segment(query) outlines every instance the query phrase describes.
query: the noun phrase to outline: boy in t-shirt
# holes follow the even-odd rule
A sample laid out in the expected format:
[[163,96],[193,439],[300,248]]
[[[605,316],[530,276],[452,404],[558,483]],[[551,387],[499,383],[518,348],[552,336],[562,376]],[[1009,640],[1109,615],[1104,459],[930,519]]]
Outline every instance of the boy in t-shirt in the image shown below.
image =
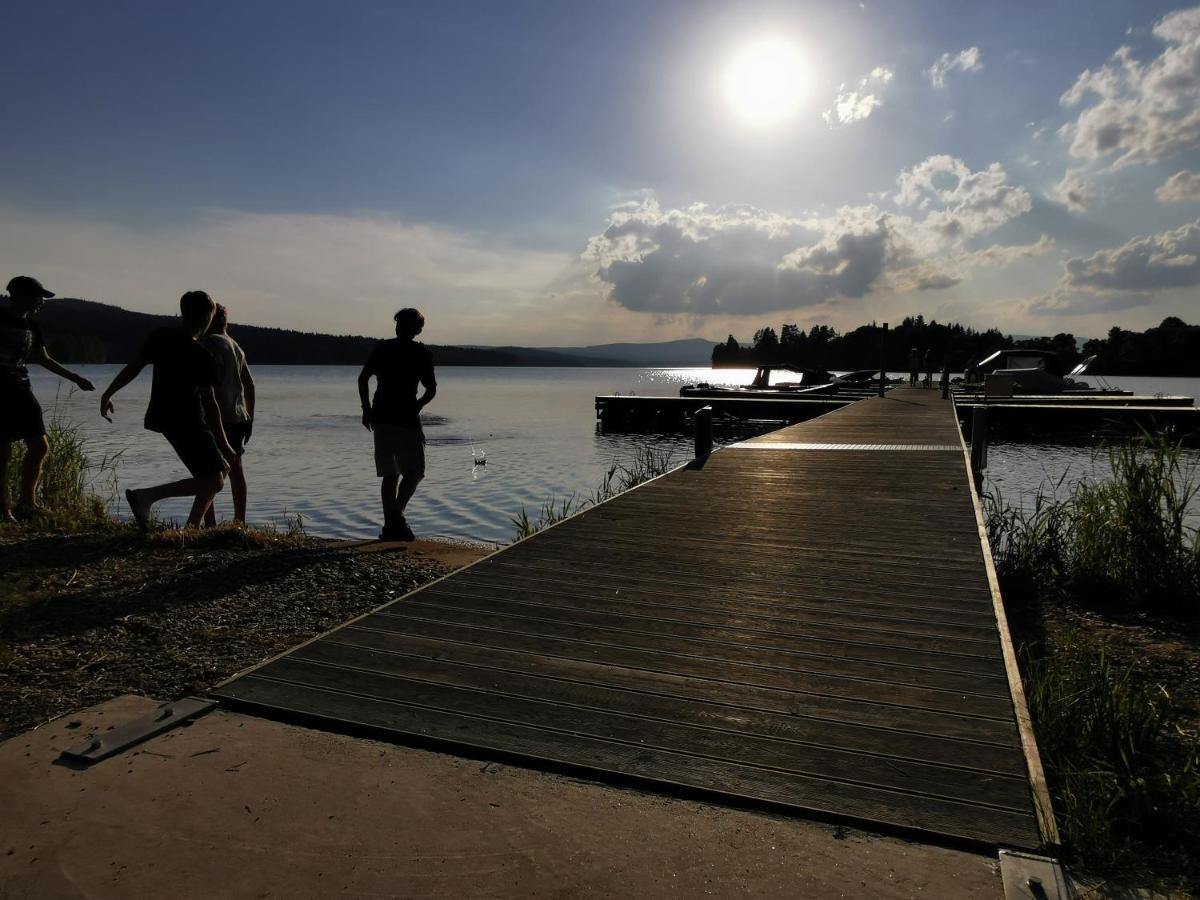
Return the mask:
[[[394,315],[396,338],[378,342],[357,379],[365,428],[373,432],[376,469],[380,478],[384,523],[379,539],[411,541],[416,538],[404,518],[404,510],[425,473],[424,441],[419,412],[437,394],[432,352],[415,338],[423,329],[425,319],[419,310],[406,307]],[[369,400],[369,382],[372,375],[378,380],[373,403]],[[417,384],[424,385],[424,393],[417,398]]]
[[[216,389],[217,400],[226,436],[236,455],[230,466],[229,475],[235,520],[244,523],[246,518],[247,488],[242,462],[246,445],[251,437],[255,403],[255,384],[247,363],[245,353],[237,342],[227,334],[228,316],[226,308],[218,303],[206,334],[201,340],[201,344],[212,356],[217,368],[219,380]],[[205,516],[205,525],[216,525],[215,507],[211,505]]]
[[213,358],[197,341],[210,324],[216,306],[207,292],[191,291],[183,295],[180,302],[181,323],[178,327],[157,329],[146,340],[136,360],[123,367],[101,398],[101,416],[111,421],[113,395],[133,380],[147,364],[153,366],[151,395],[144,422],[146,428],[164,435],[192,477],[152,487],[126,490],[126,497],[137,524],[146,528],[153,503],[170,497],[191,496],[195,498],[186,524],[197,527],[220,488],[235,454],[226,437],[214,390],[219,378]]
[[0,307],[0,522],[11,523],[15,520],[8,495],[7,472],[13,440],[23,440],[26,446],[18,505],[15,512],[22,517],[33,515],[43,463],[50,447],[41,407],[32,391],[27,366],[30,362],[38,364],[86,391],[95,390],[91,382],[59,365],[46,350],[39,325],[32,317],[54,293],[45,289],[37,279],[27,276],[16,276],[7,284],[9,302]]

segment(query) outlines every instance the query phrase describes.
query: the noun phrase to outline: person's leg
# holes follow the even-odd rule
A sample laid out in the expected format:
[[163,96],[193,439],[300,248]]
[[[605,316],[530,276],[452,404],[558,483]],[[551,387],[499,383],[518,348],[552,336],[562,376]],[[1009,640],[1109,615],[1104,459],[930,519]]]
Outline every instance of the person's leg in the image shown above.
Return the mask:
[[397,497],[400,478],[399,474],[387,474],[382,476],[380,489],[381,503],[386,522],[399,511],[397,507]]
[[402,516],[406,507],[424,476],[423,473],[409,473],[404,475],[398,486],[395,499],[395,507],[398,513]]
[[211,528],[216,526],[215,502],[209,504],[208,508],[204,511],[203,523],[206,528]]
[[47,435],[43,433],[34,436],[30,436],[25,439],[26,451],[23,466],[19,503],[20,508],[31,512],[36,506],[36,494],[41,475],[43,463],[48,453],[49,448]]
[[206,514],[212,510],[213,499],[221,489],[224,483],[224,476],[219,474],[205,478],[193,479],[197,482],[195,497],[187,523],[188,527],[199,527]]
[[246,522],[247,498],[247,487],[243,467],[242,456],[237,456],[231,465],[229,476],[235,520],[242,523]]

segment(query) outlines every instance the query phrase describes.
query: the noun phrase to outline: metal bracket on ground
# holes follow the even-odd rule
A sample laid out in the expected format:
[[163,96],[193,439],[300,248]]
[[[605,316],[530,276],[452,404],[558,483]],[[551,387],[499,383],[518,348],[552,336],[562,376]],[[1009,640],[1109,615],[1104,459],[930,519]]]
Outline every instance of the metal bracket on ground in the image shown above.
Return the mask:
[[189,696],[181,700],[163,704],[153,713],[96,735],[83,745],[63,751],[60,758],[73,763],[92,764],[107,758],[170,729],[207,713],[218,705],[217,701]]
[[1005,900],[1065,900],[1073,896],[1061,864],[1054,858],[1016,851],[999,850],[999,859]]

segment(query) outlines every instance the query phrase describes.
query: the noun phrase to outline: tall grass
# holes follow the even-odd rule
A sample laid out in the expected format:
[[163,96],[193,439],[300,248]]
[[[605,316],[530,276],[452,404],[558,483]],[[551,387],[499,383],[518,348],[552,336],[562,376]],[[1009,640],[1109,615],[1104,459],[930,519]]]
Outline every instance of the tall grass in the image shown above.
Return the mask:
[[668,449],[660,449],[645,445],[638,447],[632,459],[625,463],[614,461],[606,471],[597,488],[587,496],[572,494],[565,498],[547,498],[532,516],[523,504],[518,515],[510,519],[515,531],[515,540],[520,540],[592,506],[597,505],[644,482],[670,471],[674,464],[674,452]]
[[1130,669],[1117,666],[1100,648],[1075,631],[1062,638],[1052,650],[1026,659],[1027,696],[1067,852],[1089,873],[1130,878],[1156,873],[1169,875],[1195,887],[1200,881],[1200,860],[1191,851],[1200,845],[1200,754],[1175,734],[1166,711],[1168,698],[1161,688],[1153,689],[1137,681]]
[[[43,464],[41,478],[35,499],[39,508],[39,519],[49,527],[92,526],[108,522],[106,507],[107,498],[98,496],[89,488],[89,483],[107,483],[111,492],[115,495],[116,487],[115,468],[116,458],[105,457],[97,462],[90,462],[86,450],[86,441],[77,426],[55,418],[49,424],[47,433],[49,450]],[[26,451],[24,442],[13,442],[9,465],[4,475],[10,499],[15,505],[19,496],[22,468]]]
[[983,496],[989,536],[999,574],[1009,591],[1031,599],[1072,599],[1087,606],[1120,610],[1151,610],[1185,618],[1200,617],[1200,533],[1188,520],[1189,507],[1197,500],[1200,484],[1195,467],[1185,463],[1180,444],[1163,435],[1145,435],[1110,448],[1111,479],[1080,482],[1064,500],[1039,491],[1031,508],[1009,507],[997,492]]

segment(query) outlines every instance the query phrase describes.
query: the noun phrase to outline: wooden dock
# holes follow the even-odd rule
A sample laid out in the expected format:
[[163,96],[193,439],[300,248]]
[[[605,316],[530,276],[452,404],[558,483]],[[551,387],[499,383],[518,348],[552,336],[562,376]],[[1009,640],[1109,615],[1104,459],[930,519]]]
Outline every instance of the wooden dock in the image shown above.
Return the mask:
[[228,681],[214,691],[223,703],[258,714],[671,791],[856,823],[979,847],[1038,848],[1057,839],[951,402],[932,391],[904,388],[712,454],[531,537]]

